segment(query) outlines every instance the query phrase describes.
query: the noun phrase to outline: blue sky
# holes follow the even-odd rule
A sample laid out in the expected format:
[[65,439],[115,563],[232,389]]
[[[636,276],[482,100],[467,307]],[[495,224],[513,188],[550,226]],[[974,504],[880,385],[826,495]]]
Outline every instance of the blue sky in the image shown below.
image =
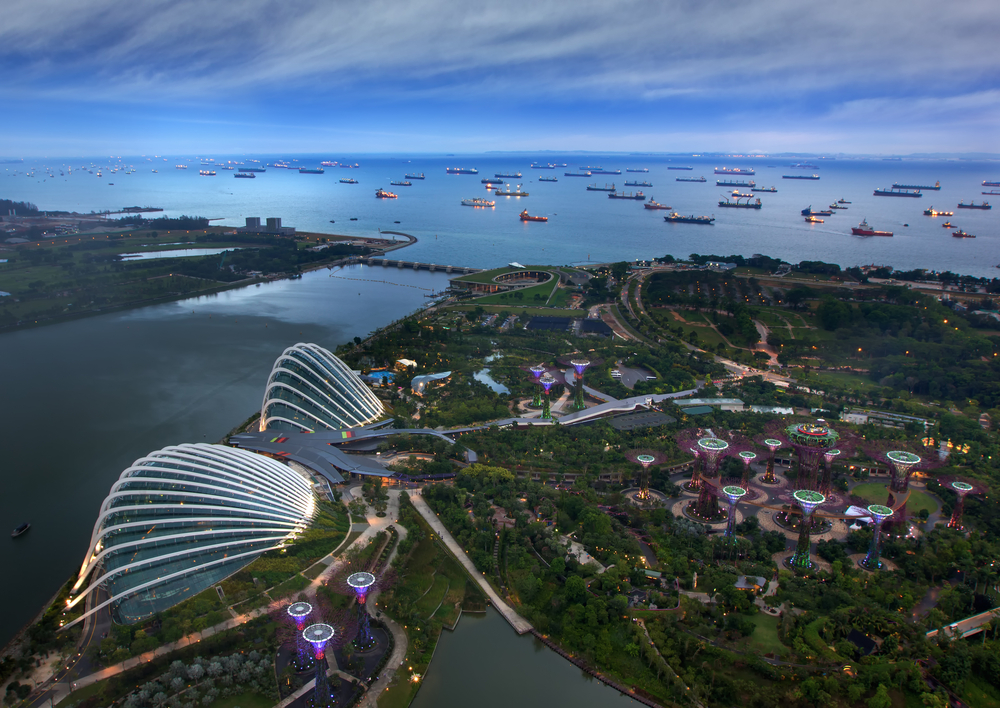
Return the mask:
[[431,0],[306,1],[6,0],[0,32],[0,156],[276,152],[479,152],[489,150],[697,151],[799,151],[835,153],[1000,152],[1000,17],[994,0],[967,0],[955,3],[924,0],[763,1],[669,0],[482,2]]

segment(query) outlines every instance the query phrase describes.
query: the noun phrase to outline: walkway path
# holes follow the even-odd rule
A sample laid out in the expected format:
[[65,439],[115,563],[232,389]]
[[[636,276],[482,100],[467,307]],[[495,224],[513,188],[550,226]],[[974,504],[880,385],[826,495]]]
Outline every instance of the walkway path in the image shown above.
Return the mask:
[[447,547],[477,583],[496,608],[519,634],[523,634],[532,630],[532,625],[517,613],[503,600],[486,580],[483,574],[477,570],[465,552],[418,493],[411,493],[410,500],[415,508],[439,536]]

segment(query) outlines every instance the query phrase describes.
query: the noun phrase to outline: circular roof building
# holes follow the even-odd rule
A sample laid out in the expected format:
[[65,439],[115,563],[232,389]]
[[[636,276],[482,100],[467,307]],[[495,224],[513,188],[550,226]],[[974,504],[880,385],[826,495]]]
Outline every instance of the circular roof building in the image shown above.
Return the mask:
[[94,593],[85,613],[76,622],[108,605],[115,621],[126,624],[137,622],[195,595],[245,567],[264,552],[280,548],[307,527],[316,510],[310,481],[286,465],[255,453],[216,444],[186,444],[168,447],[144,456],[123,471],[102,504],[86,556],[67,605],[72,608]]
[[362,380],[334,354],[315,344],[299,343],[286,349],[276,361],[269,376],[261,411],[260,430],[284,430],[300,432],[357,427],[376,421],[384,415],[383,404]]

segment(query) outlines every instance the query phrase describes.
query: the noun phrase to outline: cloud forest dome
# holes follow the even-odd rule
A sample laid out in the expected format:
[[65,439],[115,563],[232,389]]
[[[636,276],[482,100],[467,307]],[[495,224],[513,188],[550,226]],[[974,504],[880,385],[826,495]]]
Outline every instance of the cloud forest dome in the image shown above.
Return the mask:
[[381,402],[358,376],[334,354],[316,344],[299,343],[286,349],[277,359],[269,377],[262,405],[260,430],[288,430],[305,432],[361,426],[376,421],[384,415],[384,408]]
[[95,595],[86,613],[74,622],[108,605],[115,620],[127,624],[145,619],[198,593],[243,568],[265,551],[279,548],[306,527],[316,510],[310,482],[286,465],[256,454],[220,445],[199,443],[171,446],[142,457],[122,472],[102,505],[83,564],[67,605],[74,608],[100,586],[108,596]]

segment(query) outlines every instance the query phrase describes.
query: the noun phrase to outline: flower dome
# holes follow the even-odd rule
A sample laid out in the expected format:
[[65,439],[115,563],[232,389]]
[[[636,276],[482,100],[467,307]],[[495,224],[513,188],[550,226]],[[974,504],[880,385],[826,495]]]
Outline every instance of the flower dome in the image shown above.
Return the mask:
[[246,566],[264,552],[283,547],[287,541],[306,528],[316,510],[310,481],[283,463],[247,451],[214,444],[184,444],[155,451],[137,460],[123,472],[102,504],[86,556],[67,606],[75,606],[101,586],[87,612],[74,623],[108,605],[116,622],[128,624],[145,619],[205,590]]
[[277,359],[270,374],[262,405],[260,429],[306,432],[363,426],[384,416],[384,408],[381,402],[361,379],[334,354],[315,344],[299,343],[285,350]]

